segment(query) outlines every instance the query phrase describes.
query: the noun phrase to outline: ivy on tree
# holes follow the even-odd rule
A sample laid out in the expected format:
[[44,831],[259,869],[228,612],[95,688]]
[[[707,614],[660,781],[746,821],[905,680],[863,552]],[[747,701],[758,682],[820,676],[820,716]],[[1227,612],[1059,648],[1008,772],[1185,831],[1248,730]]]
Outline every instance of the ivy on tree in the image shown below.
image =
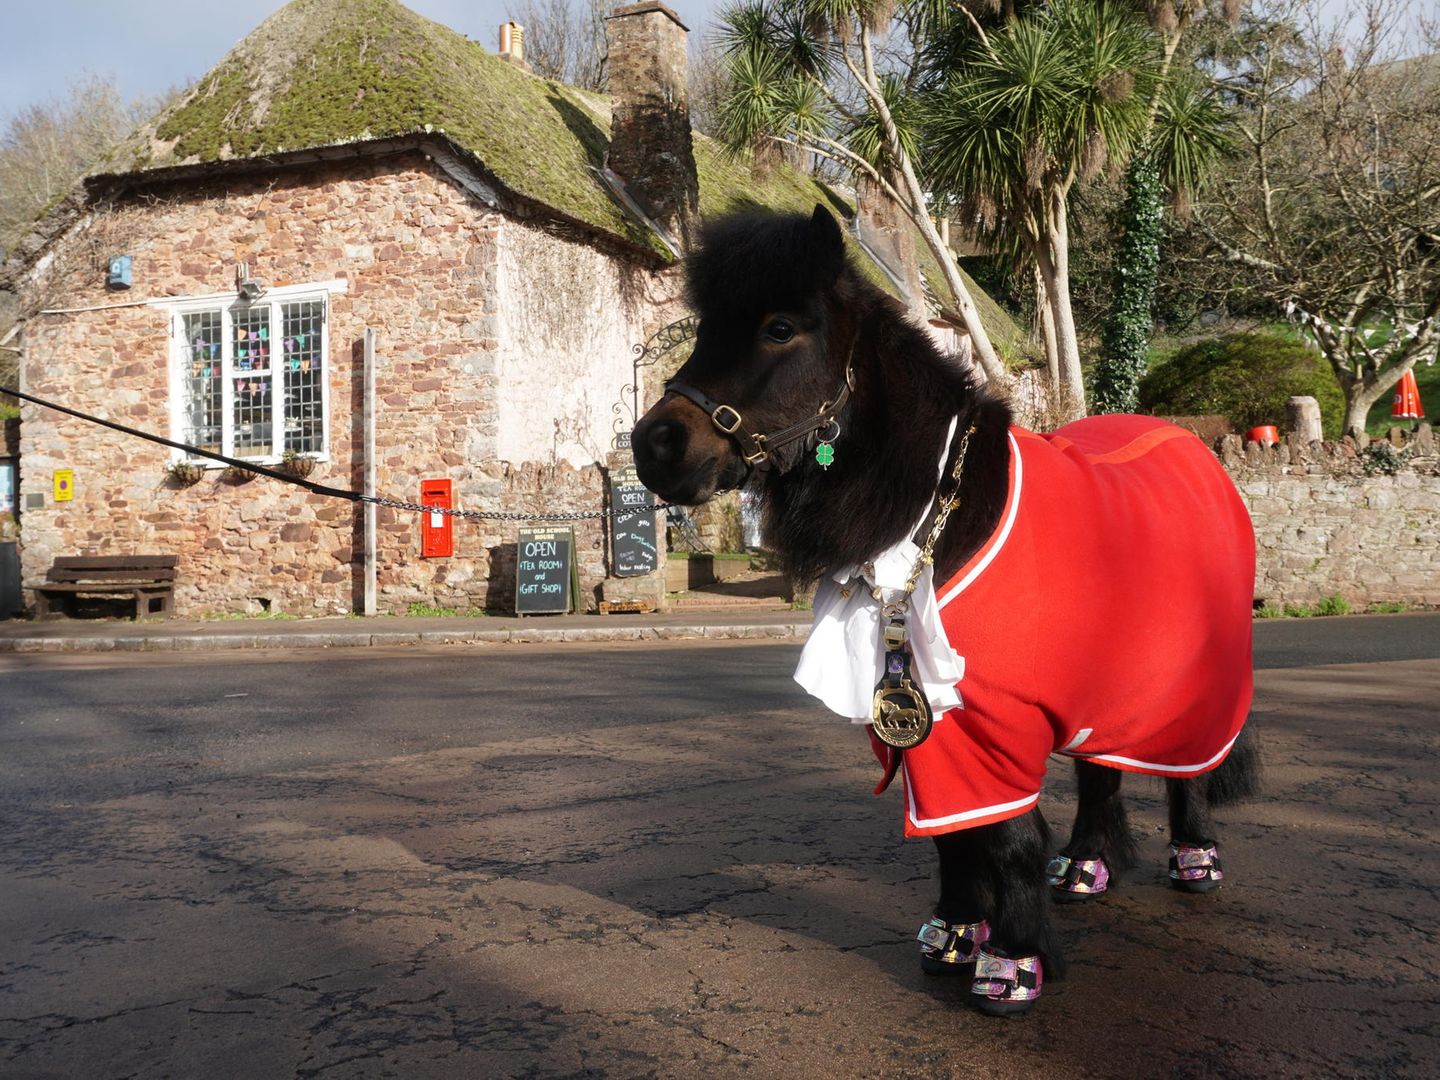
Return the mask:
[[1160,172],[1155,156],[1143,152],[1133,160],[1128,170],[1123,233],[1116,259],[1114,304],[1102,330],[1102,355],[1096,367],[1093,403],[1095,412],[1133,412],[1138,406],[1138,385],[1146,370],[1159,259],[1163,212]]

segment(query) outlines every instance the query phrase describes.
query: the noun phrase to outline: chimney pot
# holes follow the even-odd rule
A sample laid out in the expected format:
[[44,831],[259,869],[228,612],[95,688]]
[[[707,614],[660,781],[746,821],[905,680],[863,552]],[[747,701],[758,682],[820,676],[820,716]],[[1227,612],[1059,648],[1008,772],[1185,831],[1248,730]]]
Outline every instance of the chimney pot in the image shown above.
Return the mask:
[[513,20],[500,24],[499,31],[498,55],[528,70],[524,55],[524,27]]

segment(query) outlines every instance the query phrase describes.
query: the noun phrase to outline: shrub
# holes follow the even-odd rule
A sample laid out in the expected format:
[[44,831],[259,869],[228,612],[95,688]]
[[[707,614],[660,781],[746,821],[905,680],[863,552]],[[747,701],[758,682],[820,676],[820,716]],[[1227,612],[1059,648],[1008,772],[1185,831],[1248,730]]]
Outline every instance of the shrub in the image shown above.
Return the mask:
[[1360,457],[1364,472],[1368,475],[1397,475],[1403,464],[1400,452],[1391,444],[1385,441],[1377,441],[1368,446]]
[[1166,364],[1146,376],[1140,384],[1140,406],[1143,411],[1163,415],[1223,414],[1242,432],[1260,424],[1282,424],[1286,399],[1295,395],[1314,396],[1319,403],[1326,437],[1338,438],[1344,421],[1344,398],[1331,370],[1310,347],[1267,332],[1225,335],[1182,348]]

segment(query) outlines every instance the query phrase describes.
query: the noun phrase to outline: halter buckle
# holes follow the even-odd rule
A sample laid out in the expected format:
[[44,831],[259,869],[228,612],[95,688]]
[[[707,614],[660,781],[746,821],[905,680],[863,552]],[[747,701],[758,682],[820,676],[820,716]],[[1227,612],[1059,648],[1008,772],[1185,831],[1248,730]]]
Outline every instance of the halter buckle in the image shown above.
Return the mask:
[[[726,435],[732,435],[739,430],[743,422],[741,415],[733,407],[722,404],[715,408],[710,417],[716,428]],[[733,417],[733,422],[728,425],[720,419],[722,413],[727,413]]]
[[746,454],[742,450],[742,457],[747,465],[754,466],[769,460],[770,455],[766,447],[766,438],[763,434],[754,436],[755,452]]

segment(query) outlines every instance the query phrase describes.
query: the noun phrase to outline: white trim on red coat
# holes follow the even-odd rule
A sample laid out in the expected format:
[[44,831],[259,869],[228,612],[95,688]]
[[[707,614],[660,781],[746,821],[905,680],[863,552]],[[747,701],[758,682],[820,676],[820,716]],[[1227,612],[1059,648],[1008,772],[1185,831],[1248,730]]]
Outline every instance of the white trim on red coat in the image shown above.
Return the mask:
[[1023,461],[1017,441],[1012,433],[1007,432],[1014,466],[1014,477],[1002,524],[994,540],[980,558],[964,577],[937,599],[937,608],[942,609],[971,585],[996,557],[1008,538],[1017,517],[1023,483]]

